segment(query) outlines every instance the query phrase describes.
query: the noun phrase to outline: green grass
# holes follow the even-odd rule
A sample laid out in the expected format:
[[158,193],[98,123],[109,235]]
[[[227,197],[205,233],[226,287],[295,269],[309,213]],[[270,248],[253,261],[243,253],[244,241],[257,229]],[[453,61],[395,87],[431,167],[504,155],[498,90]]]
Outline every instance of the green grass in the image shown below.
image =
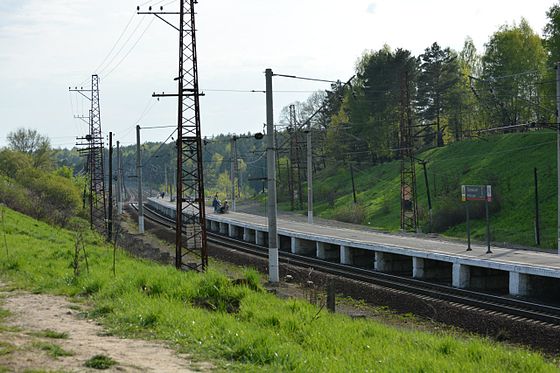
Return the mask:
[[[460,207],[461,221],[443,230],[444,235],[456,237],[466,237],[463,208],[460,202],[460,184],[491,184],[494,194],[499,198],[500,210],[491,214],[492,237],[494,241],[535,246],[534,231],[534,183],[533,168],[538,168],[541,229],[541,246],[545,248],[556,248],[556,192],[556,133],[549,131],[532,132],[491,136],[479,139],[453,143],[445,147],[429,150],[416,156],[429,161],[427,167],[434,214],[440,213],[451,203]],[[400,223],[400,161],[396,161],[375,166],[354,166],[358,203],[366,211],[362,224],[390,231],[398,231]],[[318,216],[331,219],[344,214],[344,210],[353,204],[349,167],[339,166],[321,171],[314,179],[315,211]],[[423,169],[419,164],[416,169],[420,218],[423,229],[427,231],[427,200]],[[485,221],[479,218],[471,223],[473,238],[483,240],[485,236]],[[328,204],[329,193],[335,196],[334,207]]]
[[50,356],[54,358],[69,356],[73,356],[74,354],[73,352],[65,350],[57,344],[46,342],[41,341],[37,341],[32,343],[32,347],[46,352]]
[[319,372],[376,371],[380,372],[419,371],[478,372],[482,366],[485,371],[516,371],[553,372],[559,369],[541,355],[524,349],[508,347],[478,337],[460,338],[447,333],[435,334],[397,329],[372,321],[330,314],[300,300],[281,300],[261,289],[255,271],[246,272],[246,281],[233,282],[213,269],[205,273],[179,272],[172,268],[120,255],[117,276],[113,277],[111,270],[111,252],[100,237],[88,236],[87,247],[91,273],[84,272],[75,279],[71,266],[74,234],[65,230],[53,228],[12,211],[7,210],[8,242],[12,249],[10,257],[0,256],[0,276],[18,286],[32,291],[68,295],[86,300],[94,306],[89,315],[101,321],[109,331],[119,336],[151,338],[167,341],[179,351],[187,353],[199,360],[210,360],[219,368],[231,371],[276,371]]
[[89,359],[85,362],[84,366],[91,368],[102,370],[107,369],[116,364],[118,363],[115,360],[110,357],[103,355],[96,355]]
[[9,343],[4,341],[0,341],[0,357],[11,353],[16,350],[16,347],[13,345]]
[[31,335],[38,337],[41,337],[55,339],[66,339],[69,337],[68,333],[64,332],[59,332],[49,329],[31,333]]

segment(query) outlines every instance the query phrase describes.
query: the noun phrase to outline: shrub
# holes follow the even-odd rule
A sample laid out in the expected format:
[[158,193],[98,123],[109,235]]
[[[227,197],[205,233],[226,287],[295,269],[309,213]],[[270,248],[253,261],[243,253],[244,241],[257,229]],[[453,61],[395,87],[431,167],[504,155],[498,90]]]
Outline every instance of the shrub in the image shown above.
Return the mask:
[[365,211],[365,207],[359,204],[353,204],[337,207],[334,211],[332,215],[334,219],[339,221],[357,224],[361,224],[364,222],[366,214]]
[[[466,222],[466,204],[456,197],[445,196],[437,200],[433,215],[432,230],[435,232],[443,232],[456,225]],[[485,219],[486,214],[485,207],[485,203],[481,201],[469,201],[469,215],[470,219]],[[493,188],[493,200],[489,206],[490,213],[494,213],[499,211],[501,207],[499,195],[496,192]]]

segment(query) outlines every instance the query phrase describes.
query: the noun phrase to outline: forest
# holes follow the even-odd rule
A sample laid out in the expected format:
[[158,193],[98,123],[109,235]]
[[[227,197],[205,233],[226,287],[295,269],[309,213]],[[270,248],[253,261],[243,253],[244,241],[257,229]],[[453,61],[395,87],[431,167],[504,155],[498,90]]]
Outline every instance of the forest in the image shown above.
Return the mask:
[[[305,171],[305,132],[312,133],[314,171],[351,164],[362,165],[376,165],[399,158],[399,128],[405,111],[412,127],[414,152],[418,153],[455,142],[498,133],[506,133],[554,127],[556,108],[556,78],[555,63],[560,60],[560,7],[557,3],[547,11],[548,22],[541,35],[523,19],[512,24],[503,25],[490,36],[482,51],[477,50],[471,38],[466,37],[462,50],[454,50],[434,42],[416,57],[408,50],[385,45],[380,50],[367,50],[357,59],[354,78],[333,84],[329,90],[316,92],[303,102],[297,101],[282,110],[276,124],[276,139],[280,199],[302,199]],[[216,192],[229,195],[231,187],[230,172],[234,166],[236,193],[240,196],[252,196],[262,191],[266,165],[264,141],[255,139],[251,134],[223,134],[203,139],[206,194]],[[171,191],[169,186],[174,183],[174,144],[144,143],[141,148],[145,183],[150,189]],[[134,186],[136,148],[131,146],[122,148],[123,162],[128,185]],[[56,154],[59,164],[74,167],[77,172],[84,167],[75,150],[61,150]]]

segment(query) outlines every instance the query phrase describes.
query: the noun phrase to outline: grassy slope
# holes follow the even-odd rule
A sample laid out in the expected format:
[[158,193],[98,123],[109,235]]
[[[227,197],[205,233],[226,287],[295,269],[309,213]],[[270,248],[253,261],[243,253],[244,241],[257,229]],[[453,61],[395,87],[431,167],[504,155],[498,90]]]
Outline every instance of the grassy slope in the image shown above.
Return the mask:
[[[417,156],[421,159],[428,159],[428,173],[434,211],[441,207],[445,188],[450,189],[449,198],[460,200],[460,184],[492,184],[494,194],[499,195],[501,210],[491,216],[491,226],[494,241],[534,245],[534,213],[533,168],[537,167],[539,171],[539,194],[541,217],[541,247],[554,248],[556,241],[556,166],[555,133],[546,131],[494,136],[451,144],[443,148],[429,150]],[[365,206],[366,214],[365,224],[388,230],[397,230],[399,226],[400,205],[399,200],[399,161],[368,168],[356,167],[355,174],[359,203]],[[328,170],[318,175],[314,184],[321,195],[320,190],[335,190],[337,195],[335,207],[330,209],[324,198],[316,202],[316,211],[322,217],[333,218],[336,209],[351,204],[352,200],[349,169],[340,168],[336,171]],[[425,219],[427,207],[426,191],[422,167],[417,165],[418,201],[422,215]],[[485,232],[485,221],[479,220],[473,223],[473,237],[483,239]],[[465,237],[465,224],[461,224],[449,228],[444,234],[459,237]]]
[[[420,371],[479,371],[481,365],[487,371],[553,371],[557,369],[538,354],[497,344],[478,338],[458,339],[448,334],[437,335],[399,330],[366,320],[353,320],[345,316],[328,314],[302,301],[277,299],[272,295],[233,285],[224,276],[214,272],[203,274],[177,272],[172,268],[158,265],[119,254],[116,279],[111,274],[111,251],[99,237],[87,236],[90,272],[74,277],[71,267],[74,239],[72,232],[52,227],[7,209],[6,217],[9,258],[1,245],[0,258],[0,276],[32,291],[70,295],[88,300],[95,306],[89,317],[99,317],[108,328],[118,335],[163,339],[169,341],[180,350],[193,353],[202,359],[211,359],[228,370],[251,371]],[[232,299],[240,299],[239,312],[210,311],[193,305],[196,299],[210,302],[217,306]],[[255,273],[248,273],[248,277],[255,279]]]

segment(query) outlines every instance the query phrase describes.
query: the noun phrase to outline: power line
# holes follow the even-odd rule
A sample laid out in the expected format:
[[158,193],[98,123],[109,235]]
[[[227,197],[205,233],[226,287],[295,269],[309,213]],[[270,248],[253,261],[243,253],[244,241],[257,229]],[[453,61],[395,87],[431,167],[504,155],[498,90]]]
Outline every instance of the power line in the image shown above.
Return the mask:
[[310,81],[323,82],[331,83],[335,84],[339,83],[339,81],[327,80],[323,79],[311,78],[305,77],[301,77],[293,75],[278,74],[274,73],[273,76],[289,78],[293,79]]
[[114,44],[110,50],[100,64],[96,67],[94,71],[96,71],[100,69],[107,60],[123,37],[135,17],[135,13],[132,13],[131,17],[124,28]]
[[124,60],[125,60],[138,44],[152,24],[154,20],[155,19],[151,19],[151,20],[135,42],[132,46],[116,65],[106,74],[105,73],[104,80],[121,65]]

